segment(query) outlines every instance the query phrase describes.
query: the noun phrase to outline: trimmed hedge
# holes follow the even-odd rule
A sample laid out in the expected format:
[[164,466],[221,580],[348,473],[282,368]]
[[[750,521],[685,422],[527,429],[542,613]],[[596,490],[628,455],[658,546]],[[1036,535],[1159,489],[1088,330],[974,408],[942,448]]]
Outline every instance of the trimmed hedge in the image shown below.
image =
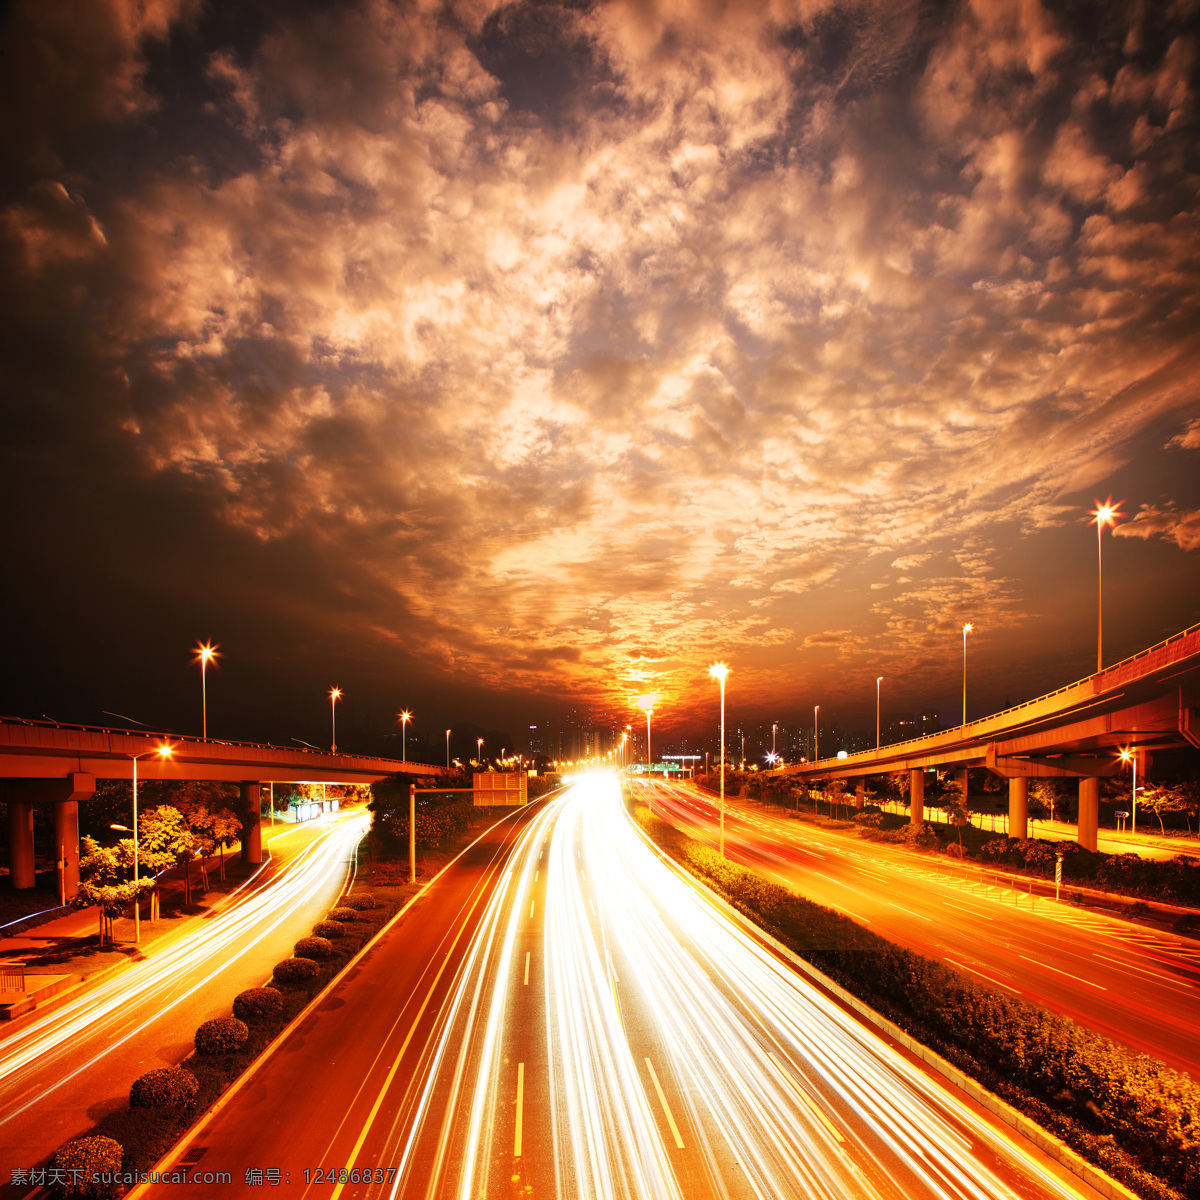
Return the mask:
[[314,936],[330,940],[335,940],[343,938],[346,932],[343,923],[325,920],[317,923],[313,928],[312,932]]
[[318,936],[310,936],[299,939],[294,947],[294,952],[297,957],[317,960],[330,958],[333,952],[333,946],[331,940]]
[[114,1197],[120,1185],[93,1182],[93,1175],[120,1172],[124,1153],[122,1145],[111,1138],[100,1136],[90,1136],[69,1141],[56,1152],[51,1161],[52,1166],[66,1173],[67,1181],[58,1185],[65,1195],[98,1198]]
[[329,914],[329,919],[333,921],[342,922],[351,922],[355,920],[357,915],[355,909],[344,907],[336,907]]
[[278,1019],[283,1010],[283,996],[277,989],[270,987],[251,988],[237,995],[232,1003],[233,1015],[240,1020],[249,1024]]
[[179,1067],[153,1070],[139,1077],[131,1086],[129,1100],[130,1108],[157,1108],[182,1109],[190,1107],[194,1102],[199,1086],[197,1079],[191,1072]]
[[279,984],[290,987],[302,986],[315,977],[319,968],[318,963],[311,958],[303,957],[293,957],[282,961],[273,968],[273,978]]
[[234,1017],[222,1017],[205,1022],[196,1030],[195,1045],[198,1054],[211,1056],[232,1053],[242,1049],[248,1038],[248,1028],[246,1023]]
[[1046,1127],[1092,1161],[1142,1195],[1156,1199],[1200,1195],[1200,1084],[1145,1055],[1139,1055],[1066,1018],[976,984],[943,964],[893,944],[850,919],[792,893],[685,836],[638,805],[635,817],[664,849],[736,907],[830,977]]
[[347,898],[346,905],[357,912],[368,911],[373,910],[376,906],[376,900],[374,896],[369,893],[362,893]]

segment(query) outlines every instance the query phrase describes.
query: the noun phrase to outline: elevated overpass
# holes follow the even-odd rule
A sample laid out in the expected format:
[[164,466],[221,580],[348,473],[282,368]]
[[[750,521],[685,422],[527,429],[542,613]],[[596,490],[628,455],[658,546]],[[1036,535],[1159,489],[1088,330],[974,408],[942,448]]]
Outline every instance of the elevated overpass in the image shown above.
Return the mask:
[[[368,756],[213,739],[204,740],[163,733],[145,733],[17,718],[0,718],[0,800],[7,802],[10,881],[15,889],[34,887],[33,807],[37,804],[52,806],[60,887],[68,897],[78,889],[78,804],[93,795],[98,779],[132,779],[135,757],[139,780],[213,781],[238,783],[251,820],[242,837],[243,855],[249,862],[261,862],[261,839],[258,818],[262,782],[365,784],[396,774],[431,775],[444,773],[443,767]],[[163,758],[155,751],[162,745],[171,746],[171,757]]]
[[1100,778],[1114,774],[1123,763],[1119,752],[1126,751],[1137,760],[1139,778],[1144,777],[1155,751],[1200,745],[1200,623],[1107,668],[1046,695],[958,727],[845,757],[792,765],[784,771],[807,780],[857,779],[857,807],[862,807],[866,779],[871,775],[903,771],[910,772],[911,821],[923,821],[925,772],[932,768],[955,768],[963,785],[968,767],[984,767],[1009,780],[1009,832],[1016,837],[1028,836],[1027,782],[1030,777],[1069,777],[1079,780],[1078,843],[1096,850]]

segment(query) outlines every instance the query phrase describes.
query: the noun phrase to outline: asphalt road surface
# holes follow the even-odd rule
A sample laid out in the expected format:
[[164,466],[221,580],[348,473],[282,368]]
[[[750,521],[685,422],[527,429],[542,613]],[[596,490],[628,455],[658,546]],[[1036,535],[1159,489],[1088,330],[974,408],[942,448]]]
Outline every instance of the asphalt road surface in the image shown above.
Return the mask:
[[615,778],[594,775],[492,831],[435,881],[279,1047],[193,1131],[165,1167],[187,1164],[193,1182],[173,1184],[171,1195],[215,1198],[271,1191],[302,1199],[535,1197],[589,1200],[803,1197],[807,1200],[1013,1199],[1094,1195],[1028,1144],[857,1021],[776,958],[650,847],[625,812]]
[[104,1113],[127,1104],[131,1082],[149,1070],[178,1063],[191,1051],[195,1029],[205,1020],[228,1014],[233,997],[243,989],[263,984],[275,963],[291,954],[293,943],[324,915],[344,888],[369,817],[361,809],[303,826],[280,837],[272,848],[277,864],[228,903],[148,950],[146,958],[120,967],[80,991],[74,999],[5,1034],[0,1042],[0,1194],[19,1196],[31,1189],[10,1187],[11,1168],[32,1167],[67,1140],[90,1127]]
[[[982,983],[1063,1014],[1200,1079],[1200,1030],[1195,1019],[1200,1003],[1200,942],[1078,909],[1001,886],[981,886],[977,869],[954,868],[907,850],[869,842],[780,815],[776,809],[739,802],[726,805],[726,851],[729,856],[814,901],[847,914],[884,937],[946,963]],[[699,840],[717,845],[718,800],[690,785],[654,783],[652,795],[655,812]],[[645,796],[645,785],[635,785],[639,799]]]

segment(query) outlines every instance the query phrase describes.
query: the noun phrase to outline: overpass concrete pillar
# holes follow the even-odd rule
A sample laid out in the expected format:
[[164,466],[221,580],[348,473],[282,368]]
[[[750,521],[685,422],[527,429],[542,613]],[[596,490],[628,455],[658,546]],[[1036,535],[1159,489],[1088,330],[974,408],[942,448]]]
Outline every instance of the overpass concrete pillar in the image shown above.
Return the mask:
[[857,780],[855,792],[855,806],[856,810],[860,811],[864,808],[865,800],[865,777],[861,777]]
[[261,784],[257,781],[242,781],[239,786],[243,808],[247,811],[241,838],[241,860],[246,863],[256,865],[262,863],[261,836]]
[[60,893],[66,903],[72,900],[79,890],[79,836],[78,803],[75,799],[54,802],[55,849],[56,869]]
[[925,774],[924,769],[912,769],[910,773],[910,822],[914,825],[920,825],[924,819],[924,796]]
[[1028,837],[1028,783],[1025,777],[1013,777],[1008,780],[1009,794],[1008,835],[1023,840]]
[[33,806],[31,802],[14,799],[10,797],[7,804],[8,818],[10,884],[14,890],[33,888],[35,884],[34,861]]
[[969,770],[965,768],[955,769],[954,777],[960,788],[964,801],[967,799],[969,786]]
[[1077,840],[1079,845],[1091,851],[1097,851],[1099,778],[1086,776],[1079,779]]

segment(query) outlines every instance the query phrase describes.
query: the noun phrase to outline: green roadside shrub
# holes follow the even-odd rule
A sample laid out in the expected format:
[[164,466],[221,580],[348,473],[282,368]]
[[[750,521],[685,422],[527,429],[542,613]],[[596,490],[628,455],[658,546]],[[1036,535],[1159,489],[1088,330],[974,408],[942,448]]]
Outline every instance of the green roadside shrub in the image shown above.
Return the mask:
[[907,824],[901,832],[902,840],[914,848],[921,849],[936,849],[941,845],[935,825],[928,821],[922,821],[918,824]]
[[236,996],[233,1003],[233,1013],[236,1018],[249,1024],[277,1019],[283,1012],[283,996],[277,989],[270,987],[251,988]]
[[860,827],[879,829],[882,825],[882,815],[878,810],[874,811],[865,811],[857,813],[853,819]]
[[293,957],[282,961],[273,968],[273,977],[276,983],[286,987],[301,986],[315,977],[319,969],[318,963],[311,958],[303,957]]
[[317,936],[309,936],[300,939],[294,946],[294,953],[298,959],[308,959],[317,960],[329,958],[333,952],[333,946],[331,940]]
[[51,1166],[66,1173],[67,1182],[58,1185],[65,1195],[87,1197],[99,1200],[116,1195],[120,1185],[93,1182],[93,1175],[120,1172],[124,1153],[121,1144],[110,1138],[93,1135],[69,1141],[56,1152],[51,1161]]
[[361,893],[347,898],[346,905],[356,911],[370,911],[376,907],[376,899],[371,893]]
[[234,1017],[222,1017],[203,1023],[197,1030],[195,1038],[196,1049],[199,1054],[210,1056],[236,1052],[244,1046],[248,1038],[248,1027],[244,1022]]
[[197,1079],[191,1072],[179,1067],[152,1070],[140,1077],[131,1085],[129,1101],[131,1108],[182,1109],[190,1107],[194,1101],[199,1085]]
[[330,940],[335,940],[343,938],[345,934],[344,925],[340,921],[320,921],[314,926],[312,932],[314,936]]
[[346,907],[336,907],[329,914],[329,919],[333,921],[344,922],[350,922],[355,920],[357,915],[354,909]]

